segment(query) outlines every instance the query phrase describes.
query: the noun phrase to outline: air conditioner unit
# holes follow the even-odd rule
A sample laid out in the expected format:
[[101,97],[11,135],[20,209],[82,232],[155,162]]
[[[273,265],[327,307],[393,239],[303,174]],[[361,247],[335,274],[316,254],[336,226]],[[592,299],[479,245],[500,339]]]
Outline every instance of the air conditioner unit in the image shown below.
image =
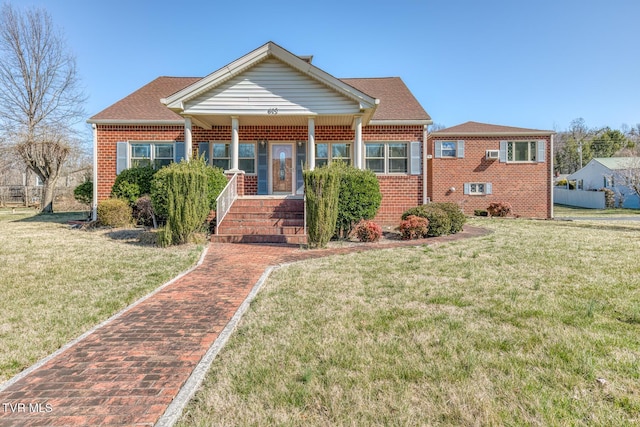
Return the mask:
[[499,150],[486,150],[486,158],[489,159],[498,159],[499,157]]

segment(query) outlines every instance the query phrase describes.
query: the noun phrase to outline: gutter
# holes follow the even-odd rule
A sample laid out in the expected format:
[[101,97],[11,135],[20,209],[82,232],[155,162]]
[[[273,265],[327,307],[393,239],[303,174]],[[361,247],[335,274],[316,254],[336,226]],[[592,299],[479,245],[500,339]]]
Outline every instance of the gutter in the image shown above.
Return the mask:
[[428,144],[428,125],[424,125],[423,130],[423,195],[422,200],[423,198],[423,204],[427,204],[428,197],[427,192],[428,194],[427,187],[427,166],[428,160],[427,162]]
[[91,217],[93,221],[97,221],[98,188],[98,157],[97,134],[97,125],[92,123],[93,143],[93,182],[92,213]]

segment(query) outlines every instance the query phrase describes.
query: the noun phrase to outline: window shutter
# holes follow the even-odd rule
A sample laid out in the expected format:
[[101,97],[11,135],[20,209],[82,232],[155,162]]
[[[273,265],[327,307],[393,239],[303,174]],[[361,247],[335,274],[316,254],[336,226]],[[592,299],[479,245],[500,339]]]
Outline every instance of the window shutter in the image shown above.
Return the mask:
[[485,194],[492,194],[492,183],[485,183]]
[[[300,146],[297,147],[296,158],[296,163],[295,167],[296,173],[296,194],[304,194],[303,186],[304,188],[303,173],[303,169],[306,162],[307,143],[303,142]],[[300,189],[300,192],[297,191]]]
[[545,162],[546,146],[546,141],[544,140],[539,140],[537,143],[537,161],[540,162]]
[[412,141],[410,144],[410,175],[420,175],[421,171],[421,143],[418,141]]
[[174,160],[175,162],[179,162],[185,158],[185,143],[183,142],[176,142],[174,148]]
[[258,190],[257,188],[258,195],[265,195],[268,193],[267,182],[268,169],[267,154],[267,144],[263,145],[259,143],[257,144],[258,150],[258,167],[257,171],[258,181]]
[[470,183],[464,183],[463,186],[463,194],[468,195],[470,192]]
[[128,168],[129,143],[125,142],[117,142],[116,153],[117,160],[116,169],[116,174],[121,174],[119,173]]
[[202,143],[198,143],[198,157],[199,157],[203,156],[206,163],[208,164],[210,163],[209,148],[209,143],[207,142],[200,142]]
[[499,161],[502,162],[506,162],[507,160],[507,141],[500,141],[500,148]]
[[435,153],[434,157],[437,158],[441,158],[442,156],[442,142],[440,141],[435,141]]
[[463,140],[458,140],[457,143],[457,157],[460,158],[464,158],[464,147],[465,141]]

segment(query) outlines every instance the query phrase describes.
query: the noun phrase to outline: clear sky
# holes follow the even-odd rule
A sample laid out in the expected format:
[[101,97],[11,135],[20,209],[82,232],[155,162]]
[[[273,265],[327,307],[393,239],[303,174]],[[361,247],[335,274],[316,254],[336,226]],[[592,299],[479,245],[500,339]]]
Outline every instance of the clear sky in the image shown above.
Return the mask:
[[565,130],[573,119],[583,117],[589,127],[633,125],[640,122],[640,24],[640,1],[636,0],[437,0],[353,1],[255,0],[192,0],[188,1],[144,0],[10,0],[16,7],[34,6],[46,8],[65,35],[69,47],[77,57],[79,72],[90,99],[86,107],[88,118],[159,76],[205,76],[271,40],[297,55],[314,55],[313,64],[338,78],[400,76],[436,123],[451,127],[469,120],[520,127]]

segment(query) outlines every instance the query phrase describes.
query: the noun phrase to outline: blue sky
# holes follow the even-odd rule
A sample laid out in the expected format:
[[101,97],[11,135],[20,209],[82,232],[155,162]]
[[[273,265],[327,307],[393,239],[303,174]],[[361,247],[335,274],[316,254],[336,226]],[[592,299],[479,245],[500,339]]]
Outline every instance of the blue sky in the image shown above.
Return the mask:
[[583,117],[589,127],[632,125],[640,122],[640,55],[637,50],[640,39],[640,2],[636,0],[540,0],[534,1],[500,0],[421,0],[371,1],[327,0],[320,2],[290,1],[240,1],[192,0],[187,2],[158,0],[10,0],[16,7],[34,6],[46,8],[65,35],[69,46],[77,58],[79,71],[89,99],[86,109],[89,117],[159,76],[204,76],[271,40],[297,55],[315,55],[312,63],[338,78],[400,76],[436,123],[451,126],[471,120],[519,127],[565,130],[573,119]]

